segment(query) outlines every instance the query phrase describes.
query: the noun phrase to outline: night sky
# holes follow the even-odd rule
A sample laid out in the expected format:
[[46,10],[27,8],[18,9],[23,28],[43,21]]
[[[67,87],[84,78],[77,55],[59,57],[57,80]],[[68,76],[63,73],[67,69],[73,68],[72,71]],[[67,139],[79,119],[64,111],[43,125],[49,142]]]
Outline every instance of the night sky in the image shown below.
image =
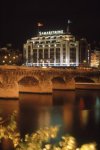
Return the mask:
[[22,46],[26,41],[28,39],[35,35],[37,32],[37,22],[41,22],[45,25],[39,30],[52,30],[61,29],[66,30],[67,22],[68,18],[69,19],[73,22],[70,24],[70,29],[72,33],[76,36],[80,38],[83,37],[87,38],[88,42],[99,41],[100,43],[100,15],[99,0],[92,1],[84,0],[78,0],[80,1],[74,0],[15,0],[11,0],[5,1],[7,0],[1,0],[0,7],[0,47],[1,47],[8,43],[12,43],[13,47],[17,48],[22,49]]

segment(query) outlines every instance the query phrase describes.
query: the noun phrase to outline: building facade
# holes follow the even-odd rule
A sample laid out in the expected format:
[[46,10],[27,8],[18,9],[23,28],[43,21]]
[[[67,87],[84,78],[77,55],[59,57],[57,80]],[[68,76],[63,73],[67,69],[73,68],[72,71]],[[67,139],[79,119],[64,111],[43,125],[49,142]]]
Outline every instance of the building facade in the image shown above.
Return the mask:
[[91,54],[91,67],[100,68],[100,51],[96,50],[94,50]]
[[88,44],[87,40],[85,38],[81,38],[83,39],[80,39],[79,44],[79,58],[80,66],[90,66],[91,56],[91,48],[90,44]]
[[22,65],[22,54],[19,50],[11,48],[13,47],[11,46],[6,45],[5,47],[0,48],[0,65]]
[[78,66],[79,64],[79,43],[72,34],[66,34],[62,31],[64,30],[59,30],[61,31],[53,31],[43,32],[39,32],[38,36],[32,38],[28,40],[27,41],[24,45],[23,51],[24,65],[29,66]]

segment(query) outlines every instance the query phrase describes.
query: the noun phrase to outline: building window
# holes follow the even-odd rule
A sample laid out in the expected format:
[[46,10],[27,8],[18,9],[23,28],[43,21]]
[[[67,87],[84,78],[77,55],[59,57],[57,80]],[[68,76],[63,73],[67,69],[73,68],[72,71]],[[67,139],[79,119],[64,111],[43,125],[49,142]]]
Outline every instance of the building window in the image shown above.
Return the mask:
[[67,49],[63,48],[63,63],[66,63],[66,50]]
[[31,61],[31,46],[28,46],[28,63],[32,62]]
[[70,65],[72,65],[72,66],[76,64],[76,48],[70,48]]
[[64,43],[63,45],[64,49],[66,46]]
[[48,59],[48,49],[44,49],[44,62],[46,63]]
[[56,48],[56,63],[58,63],[59,65],[60,61],[60,48]]
[[43,49],[39,49],[39,60],[43,59]]
[[50,49],[50,63],[54,63],[54,49],[52,49],[54,48]]
[[33,63],[37,63],[37,49],[34,49],[33,52]]

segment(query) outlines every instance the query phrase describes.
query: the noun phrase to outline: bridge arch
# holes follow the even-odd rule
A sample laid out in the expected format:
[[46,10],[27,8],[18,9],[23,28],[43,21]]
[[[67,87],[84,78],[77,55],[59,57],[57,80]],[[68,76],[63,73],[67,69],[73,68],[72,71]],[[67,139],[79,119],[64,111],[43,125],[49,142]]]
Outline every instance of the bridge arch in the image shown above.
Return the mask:
[[52,84],[52,88],[55,89],[65,89],[66,85],[66,83],[65,78],[60,76],[55,76],[57,77],[53,77],[51,80]]
[[65,83],[65,81],[64,77],[58,76],[54,77],[50,80],[53,82]]
[[96,82],[92,79],[88,77],[82,76],[75,76],[74,79],[77,84],[77,82],[80,83],[78,82],[85,83],[94,83]]
[[32,86],[31,85],[33,86],[39,84],[39,80],[38,80],[33,76],[25,76],[21,78],[20,79],[18,82],[19,86],[20,84],[26,86],[24,85],[28,86],[26,85],[30,86],[28,85]]
[[32,80],[36,81],[34,80],[39,81],[38,77],[34,75],[35,76],[29,75],[20,75],[22,76],[18,76],[17,79],[18,84],[20,81],[26,79],[24,78],[29,78],[27,79]]
[[25,76],[21,78],[18,82],[19,92],[28,92],[33,93],[39,91],[39,80],[38,80],[33,76]]

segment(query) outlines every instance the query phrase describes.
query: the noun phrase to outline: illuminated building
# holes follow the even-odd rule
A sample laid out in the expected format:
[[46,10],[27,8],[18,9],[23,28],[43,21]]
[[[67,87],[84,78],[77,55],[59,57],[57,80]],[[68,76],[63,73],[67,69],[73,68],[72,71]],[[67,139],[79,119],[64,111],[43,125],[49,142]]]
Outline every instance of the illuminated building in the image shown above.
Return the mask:
[[91,67],[96,67],[96,68],[100,67],[100,51],[94,50],[95,51],[91,53]]
[[90,44],[88,44],[87,40],[85,38],[81,38],[83,39],[80,39],[79,46],[79,58],[80,66],[90,66],[90,62],[91,56],[90,58],[91,51]]
[[7,43],[6,47],[0,48],[0,65],[21,65],[22,63],[22,54],[18,51],[20,50],[16,50],[12,49],[11,45],[10,44],[8,45]]
[[39,32],[38,36],[36,36],[28,40],[27,41],[24,45],[23,54],[24,61],[24,65],[29,66],[78,66],[79,64],[79,41],[77,41],[73,35],[67,32],[68,33],[64,33],[63,30],[60,30],[56,31],[51,31],[43,32]]

